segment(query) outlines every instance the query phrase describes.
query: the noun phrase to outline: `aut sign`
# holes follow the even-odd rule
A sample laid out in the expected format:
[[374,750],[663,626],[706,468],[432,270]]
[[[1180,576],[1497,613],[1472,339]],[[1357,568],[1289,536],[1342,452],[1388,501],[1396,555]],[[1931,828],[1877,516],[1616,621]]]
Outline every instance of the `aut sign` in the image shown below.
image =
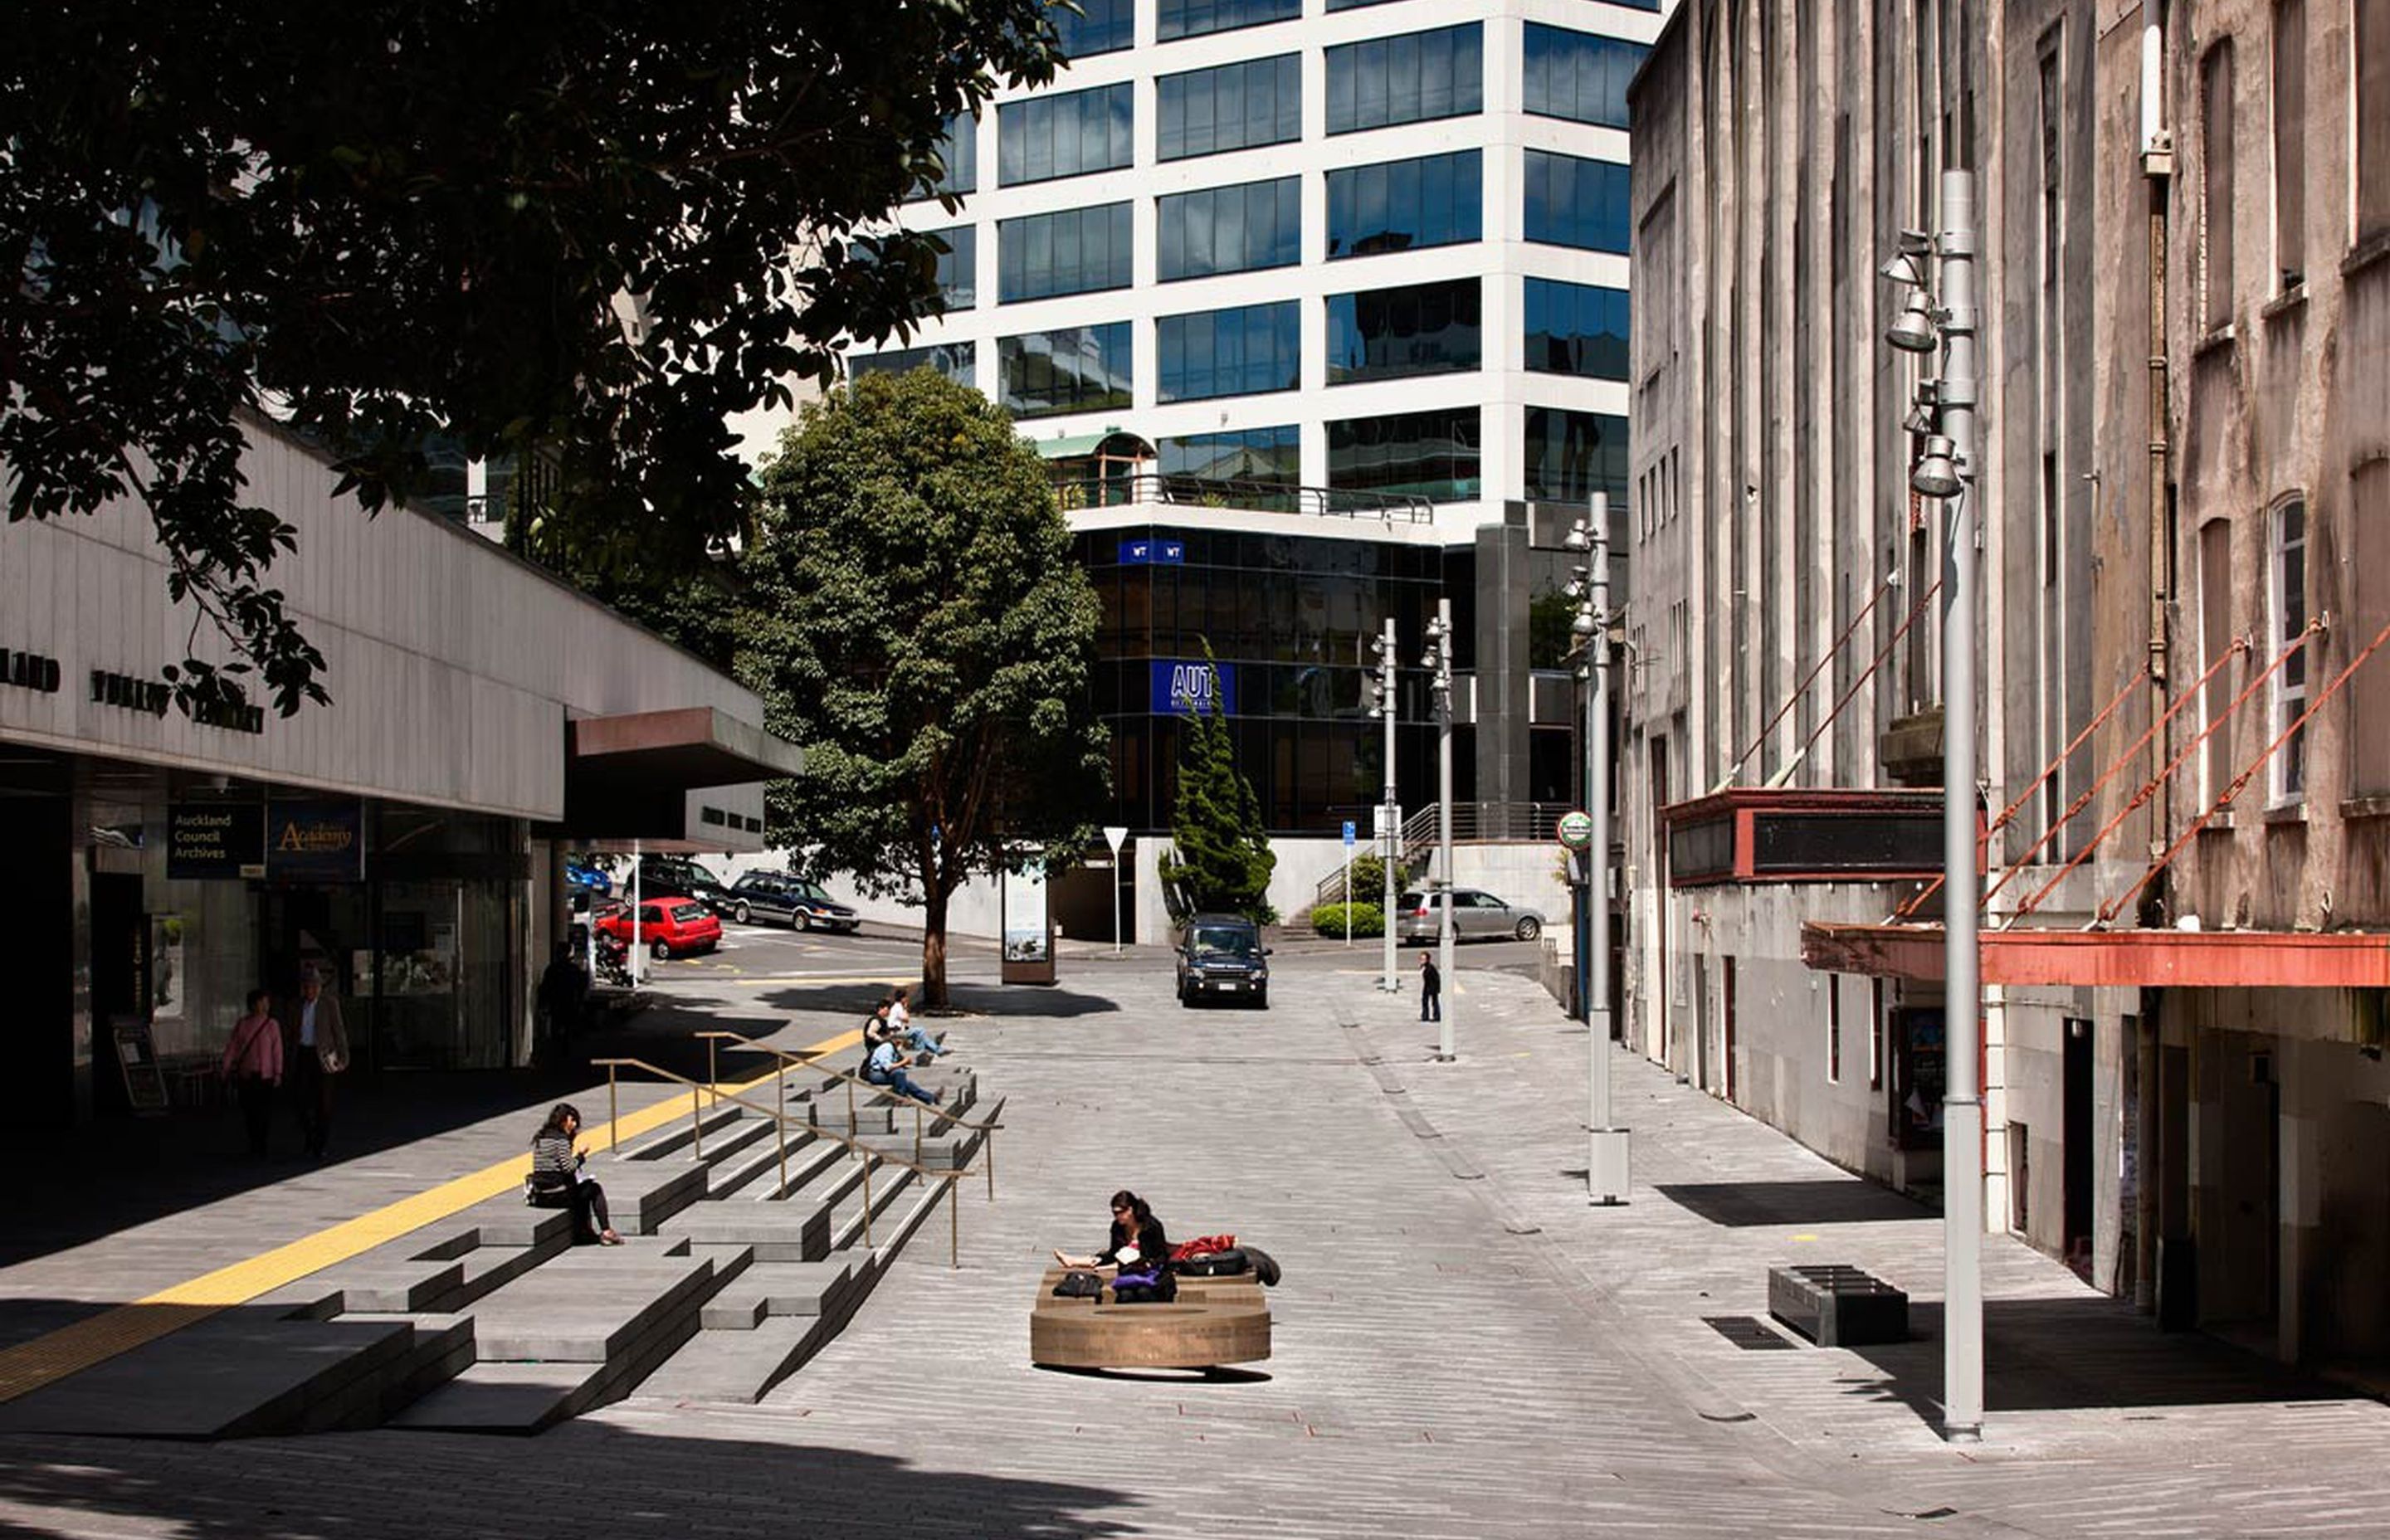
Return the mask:
[[1200,661],[1152,660],[1150,663],[1150,711],[1157,714],[1235,713],[1235,665]]

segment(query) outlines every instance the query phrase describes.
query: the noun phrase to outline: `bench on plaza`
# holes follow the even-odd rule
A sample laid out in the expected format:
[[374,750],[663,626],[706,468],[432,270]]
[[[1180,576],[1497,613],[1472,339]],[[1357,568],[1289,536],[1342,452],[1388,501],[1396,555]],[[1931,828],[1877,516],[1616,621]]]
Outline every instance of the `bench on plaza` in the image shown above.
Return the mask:
[[1115,1304],[1109,1281],[1099,1297],[1057,1297],[1053,1291],[1067,1270],[1057,1265],[1045,1271],[1031,1318],[1031,1360],[1041,1367],[1096,1369],[1209,1368],[1265,1360],[1270,1356],[1270,1312],[1253,1272],[1215,1277],[1178,1277],[1175,1302]]
[[1854,1266],[1843,1264],[1774,1266],[1768,1273],[1769,1313],[1777,1319],[1821,1346],[1844,1346],[1906,1341],[1908,1338],[1907,1293]]

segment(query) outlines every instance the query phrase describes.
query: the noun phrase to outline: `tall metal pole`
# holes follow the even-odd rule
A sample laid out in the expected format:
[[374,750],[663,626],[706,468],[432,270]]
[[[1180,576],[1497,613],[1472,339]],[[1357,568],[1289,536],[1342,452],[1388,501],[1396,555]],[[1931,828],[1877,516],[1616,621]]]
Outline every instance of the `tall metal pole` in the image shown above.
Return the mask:
[[1606,492],[1594,494],[1590,521],[1591,602],[1597,628],[1585,641],[1589,650],[1585,804],[1593,826],[1587,858],[1589,917],[1587,1019],[1589,1037],[1587,1183],[1589,1202],[1606,1205],[1625,1201],[1628,1185],[1627,1133],[1613,1125],[1610,866],[1612,844],[1611,769],[1610,579],[1609,510]]
[[1438,965],[1445,985],[1440,1008],[1439,1059],[1448,1061],[1457,1058],[1454,913],[1455,864],[1453,847],[1453,737],[1454,716],[1450,599],[1439,598],[1430,661],[1434,671],[1433,685],[1438,713],[1439,795],[1439,867],[1441,875]]
[[1943,845],[1946,905],[1946,1084],[1944,1146],[1946,1243],[1946,1367],[1944,1434],[1954,1443],[1979,1440],[1984,1414],[1983,1303],[1981,1270],[1984,1167],[1978,923],[1980,898],[1976,815],[1976,595],[1978,558],[1975,250],[1972,179],[1968,170],[1945,170],[1941,182],[1940,282],[1946,353],[1941,399],[1941,430],[1952,443],[1960,486],[1948,502],[1944,546],[1941,661],[1945,745]]
[[631,906],[628,918],[628,964],[633,985],[636,987],[644,982],[645,970],[639,924],[642,899],[641,870],[641,843],[636,839],[633,843],[633,866],[631,877]]
[[1396,906],[1400,838],[1396,758],[1396,708],[1395,687],[1398,641],[1394,619],[1384,620],[1378,647],[1380,658],[1380,703],[1383,735],[1381,873],[1383,881],[1381,991],[1394,994],[1401,988],[1396,969]]

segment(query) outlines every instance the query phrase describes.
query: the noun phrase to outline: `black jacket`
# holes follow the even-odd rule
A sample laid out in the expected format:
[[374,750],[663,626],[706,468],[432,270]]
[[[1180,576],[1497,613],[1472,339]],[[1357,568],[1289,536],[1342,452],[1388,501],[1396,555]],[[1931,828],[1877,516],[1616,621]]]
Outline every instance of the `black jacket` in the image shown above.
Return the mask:
[[1099,1264],[1118,1264],[1118,1251],[1133,1240],[1138,1251],[1138,1261],[1129,1265],[1166,1265],[1169,1259],[1169,1245],[1161,1220],[1149,1217],[1140,1235],[1133,1237],[1127,1226],[1116,1221],[1111,1226],[1109,1245],[1097,1258]]
[[1422,991],[1425,995],[1433,996],[1441,995],[1441,971],[1433,961],[1426,961],[1421,969]]

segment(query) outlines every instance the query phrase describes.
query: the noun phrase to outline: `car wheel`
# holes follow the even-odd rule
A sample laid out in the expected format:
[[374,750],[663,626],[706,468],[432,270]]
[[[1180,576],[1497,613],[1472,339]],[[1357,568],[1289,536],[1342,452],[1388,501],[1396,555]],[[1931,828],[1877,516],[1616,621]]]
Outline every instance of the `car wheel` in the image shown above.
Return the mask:
[[809,934],[815,928],[810,914],[800,912],[792,917],[793,928]]
[[658,938],[650,946],[650,956],[657,961],[666,961],[672,957],[672,951],[668,942]]
[[733,905],[732,916],[736,921],[743,925],[752,923],[752,911],[749,904],[743,900]]
[[1515,934],[1518,940],[1524,942],[1534,941],[1540,935],[1541,922],[1533,917],[1521,918],[1515,929]]
[[1253,997],[1254,1008],[1266,1010],[1267,1007],[1267,995],[1266,987],[1256,991]]

